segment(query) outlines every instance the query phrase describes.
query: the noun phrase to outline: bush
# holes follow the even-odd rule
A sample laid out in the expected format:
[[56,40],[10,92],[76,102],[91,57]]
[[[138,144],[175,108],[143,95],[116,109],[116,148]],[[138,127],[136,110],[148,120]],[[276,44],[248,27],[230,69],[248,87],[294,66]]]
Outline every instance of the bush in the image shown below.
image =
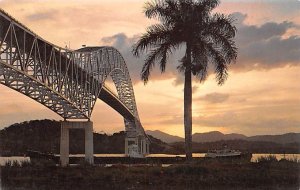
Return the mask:
[[35,159],[34,161],[33,159],[30,165],[36,167],[52,167],[56,166],[56,164],[53,160],[41,159]]
[[6,161],[4,167],[12,167],[12,163],[9,159],[9,161]]
[[188,175],[192,174],[194,175],[201,174],[207,174],[208,172],[207,168],[201,166],[191,165],[181,165],[177,166],[172,166],[166,169],[167,174],[168,173],[179,174],[190,174]]
[[20,163],[21,167],[27,167],[32,166],[32,163],[30,161],[26,160],[25,161],[21,161]]
[[81,168],[87,168],[95,166],[94,165],[83,159],[81,159],[78,163]]

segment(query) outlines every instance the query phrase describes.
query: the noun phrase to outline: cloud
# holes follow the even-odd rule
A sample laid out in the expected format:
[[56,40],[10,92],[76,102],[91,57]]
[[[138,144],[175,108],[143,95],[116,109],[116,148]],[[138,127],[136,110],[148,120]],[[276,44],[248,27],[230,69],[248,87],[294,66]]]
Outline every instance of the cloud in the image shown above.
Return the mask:
[[[286,39],[282,39],[279,37],[274,37],[267,40],[264,40],[253,42],[244,48],[240,55],[240,63],[239,67],[242,67],[250,69],[268,69],[285,66],[287,65],[294,66],[300,66],[300,38],[296,36],[292,36]],[[251,68],[247,64],[252,63]]]
[[292,22],[285,21],[280,23],[273,22],[269,22],[265,23],[260,26],[254,25],[249,25],[245,24],[245,20],[248,16],[241,13],[234,13],[233,17],[237,19],[237,28],[238,30],[236,38],[236,43],[239,49],[238,52],[238,59],[236,64],[232,66],[232,70],[244,71],[264,69],[269,69],[281,67],[289,65],[290,66],[300,66],[300,37],[295,35],[284,38],[284,36],[289,29],[298,29],[300,25],[297,25]]
[[39,12],[31,14],[27,16],[26,15],[26,19],[28,19],[30,21],[35,21],[46,20],[50,20],[54,18],[56,14],[57,16],[58,12],[57,10],[48,10],[44,12]]
[[132,37],[131,38],[126,36],[127,35],[123,33],[119,33],[112,36],[106,37],[105,37],[100,40],[101,42],[102,43],[112,45],[119,48],[119,49],[123,51],[123,50],[128,48],[128,46],[132,46],[134,42],[138,40],[138,36],[137,35]]
[[[243,112],[230,111],[226,111],[223,113],[209,115],[193,116],[193,131],[200,131],[207,127],[212,128],[225,130],[223,132],[229,131],[231,133],[240,133],[248,135],[267,134],[282,133],[280,134],[287,133],[293,131],[299,132],[299,126],[300,120],[296,117],[292,117],[287,114],[284,114],[281,108],[271,107],[256,108],[254,112],[253,109],[248,109]],[[176,115],[171,118],[160,121],[160,124],[167,125],[175,125],[183,122],[183,115]],[[272,112],[274,109],[278,112],[283,113],[275,116],[269,117],[265,113],[267,112],[272,114]],[[299,108],[294,108],[299,111]]]
[[192,87],[192,92],[193,94],[197,92],[199,88],[199,87],[195,85],[195,86]]
[[132,53],[132,47],[135,41],[137,41],[138,37],[136,36],[131,37],[127,37],[125,33],[119,33],[112,36],[106,37],[100,39],[100,44],[103,45],[113,46],[115,48],[121,53],[125,61],[130,73],[131,78],[133,83],[136,83],[141,81],[140,77],[140,73],[142,69],[142,65],[141,60],[134,57]]
[[[138,42],[139,35],[135,35],[131,37],[129,37],[125,34],[123,33],[119,33],[112,36],[106,37],[100,39],[100,44],[105,45],[107,45],[115,47],[122,55],[128,67],[132,80],[134,83],[141,82],[141,80],[140,73],[141,73],[145,58],[145,55],[143,54],[138,58],[133,56],[132,52],[133,46],[133,45],[137,40]],[[170,78],[174,78],[177,74],[176,65],[171,63],[177,62],[174,60],[179,59],[177,54],[175,53],[173,57],[172,57],[168,60],[168,64],[165,73],[161,73],[157,64],[153,69],[151,73],[150,80],[164,80]]]
[[[239,12],[231,14],[236,19],[235,23],[238,30],[236,38],[236,43],[238,47],[238,58],[237,63],[231,66],[229,70],[241,72],[246,72],[252,70],[259,70],[263,69],[267,70],[280,67],[288,66],[296,66],[300,65],[300,37],[295,35],[284,38],[283,37],[289,29],[294,29],[298,30],[299,26],[292,22],[284,21],[279,23],[275,22],[267,22],[259,26],[257,25],[249,25],[245,23],[248,16]],[[140,81],[140,74],[145,57],[143,54],[140,59],[132,56],[132,46],[138,39],[140,35],[135,35],[132,37],[128,37],[124,32],[110,36],[101,39],[100,43],[116,47],[123,55],[127,63],[135,83]],[[177,71],[178,62],[184,54],[185,47],[181,47],[179,50],[174,52],[169,58],[166,71],[162,76],[157,65],[151,72],[150,80],[160,80],[172,78],[175,78],[173,85],[176,86],[183,84],[184,80],[184,76]],[[213,70],[209,69],[210,74],[213,74]],[[194,77],[194,82],[198,81]]]
[[217,93],[216,91],[215,93],[211,93],[207,94],[206,95],[202,97],[196,98],[196,102],[197,100],[202,101],[206,101],[206,102],[215,104],[216,103],[222,103],[226,101],[227,99],[228,101],[229,95],[230,94]]
[[[253,131],[258,134],[260,133],[263,134],[271,133],[274,131],[279,131],[283,133],[291,131],[299,131],[299,122],[300,122],[299,118],[289,116],[289,115],[282,113],[283,111],[280,111],[281,108],[273,107],[269,107],[256,107],[254,112],[253,109],[247,109],[243,112],[228,111],[224,113],[207,116],[201,116],[193,118],[194,125],[199,127],[204,126],[221,127],[229,129],[230,131],[243,133],[248,134],[253,134]],[[274,109],[278,112],[282,112],[281,116],[278,115],[270,117],[266,115],[266,111],[271,114]]]
[[178,75],[174,80],[172,84],[175,86],[176,86],[180,85],[184,83],[184,76],[182,75]]

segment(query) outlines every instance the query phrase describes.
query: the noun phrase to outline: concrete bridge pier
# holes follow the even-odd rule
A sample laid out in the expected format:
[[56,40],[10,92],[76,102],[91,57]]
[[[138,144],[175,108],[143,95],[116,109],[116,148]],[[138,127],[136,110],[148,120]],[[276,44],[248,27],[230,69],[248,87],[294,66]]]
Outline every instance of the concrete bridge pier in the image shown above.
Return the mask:
[[137,138],[133,137],[125,137],[125,154],[126,156],[130,156],[130,147],[135,144],[137,144]]
[[140,146],[141,148],[140,149],[142,154],[144,155],[148,155],[149,153],[149,144],[150,144],[148,139],[146,137],[142,137],[140,142]]
[[92,164],[94,163],[94,159],[93,152],[94,154],[93,147],[93,122],[89,121],[85,122],[80,122],[62,121],[61,124],[61,131],[60,150],[60,160],[61,166],[67,166],[69,163],[69,130],[72,129],[84,129],[85,131],[85,159],[88,163]]
[[149,154],[149,145],[150,143],[148,139],[144,136],[139,136],[137,137],[125,137],[125,153],[127,156],[134,157],[144,157]]

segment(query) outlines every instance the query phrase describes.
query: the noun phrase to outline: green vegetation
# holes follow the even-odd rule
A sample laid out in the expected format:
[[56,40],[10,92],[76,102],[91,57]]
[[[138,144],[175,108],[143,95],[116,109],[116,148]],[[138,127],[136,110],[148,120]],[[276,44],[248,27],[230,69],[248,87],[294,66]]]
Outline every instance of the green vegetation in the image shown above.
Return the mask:
[[74,189],[148,189],[241,189],[299,189],[300,185],[300,163],[287,160],[278,160],[268,157],[253,163],[241,163],[223,162],[215,160],[204,160],[200,162],[188,165],[175,165],[164,168],[159,166],[136,166],[116,165],[108,168],[100,166],[91,166],[83,163],[82,165],[63,168],[54,166],[48,163],[35,164],[25,163],[19,165],[15,163],[6,165],[1,168],[2,175],[1,176],[2,185],[8,188],[15,189],[22,187],[22,189],[37,189],[41,190],[46,189]]
[[165,71],[167,60],[170,54],[177,50],[183,45],[185,46],[185,55],[181,60],[178,70],[184,74],[185,81],[184,84],[184,118],[185,140],[185,150],[187,160],[191,161],[192,157],[192,73],[200,82],[205,81],[208,75],[208,65],[213,64],[216,75],[216,79],[219,85],[223,84],[227,78],[228,74],[228,65],[236,59],[237,55],[237,49],[235,45],[234,38],[236,33],[236,29],[233,25],[233,18],[219,13],[212,13],[212,10],[216,8],[220,2],[219,0],[204,0],[200,1],[192,0],[164,0],[162,1],[153,1],[146,3],[145,10],[145,15],[150,19],[154,18],[160,21],[160,24],[155,24],[147,28],[147,32],[141,36],[140,40],[136,44],[133,50],[134,55],[139,56],[140,52],[147,52],[148,56],[145,61],[141,74],[141,76],[145,83],[148,81],[152,69],[156,62],[159,64],[161,72]]

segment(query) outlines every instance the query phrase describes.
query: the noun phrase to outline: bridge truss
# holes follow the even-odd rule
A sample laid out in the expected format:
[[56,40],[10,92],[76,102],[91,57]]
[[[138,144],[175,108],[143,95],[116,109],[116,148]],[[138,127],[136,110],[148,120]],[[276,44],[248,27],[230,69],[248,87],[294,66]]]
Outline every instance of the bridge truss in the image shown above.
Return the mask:
[[[0,10],[0,83],[29,97],[50,109],[65,119],[90,119],[93,109],[98,98],[103,100],[121,114],[124,118],[127,137],[146,136],[140,121],[137,110],[132,84],[126,64],[120,53],[112,47],[87,47],[74,51],[62,48],[48,42],[40,37],[2,10]],[[117,89],[117,95],[110,91],[105,85],[105,81],[110,75]]]

